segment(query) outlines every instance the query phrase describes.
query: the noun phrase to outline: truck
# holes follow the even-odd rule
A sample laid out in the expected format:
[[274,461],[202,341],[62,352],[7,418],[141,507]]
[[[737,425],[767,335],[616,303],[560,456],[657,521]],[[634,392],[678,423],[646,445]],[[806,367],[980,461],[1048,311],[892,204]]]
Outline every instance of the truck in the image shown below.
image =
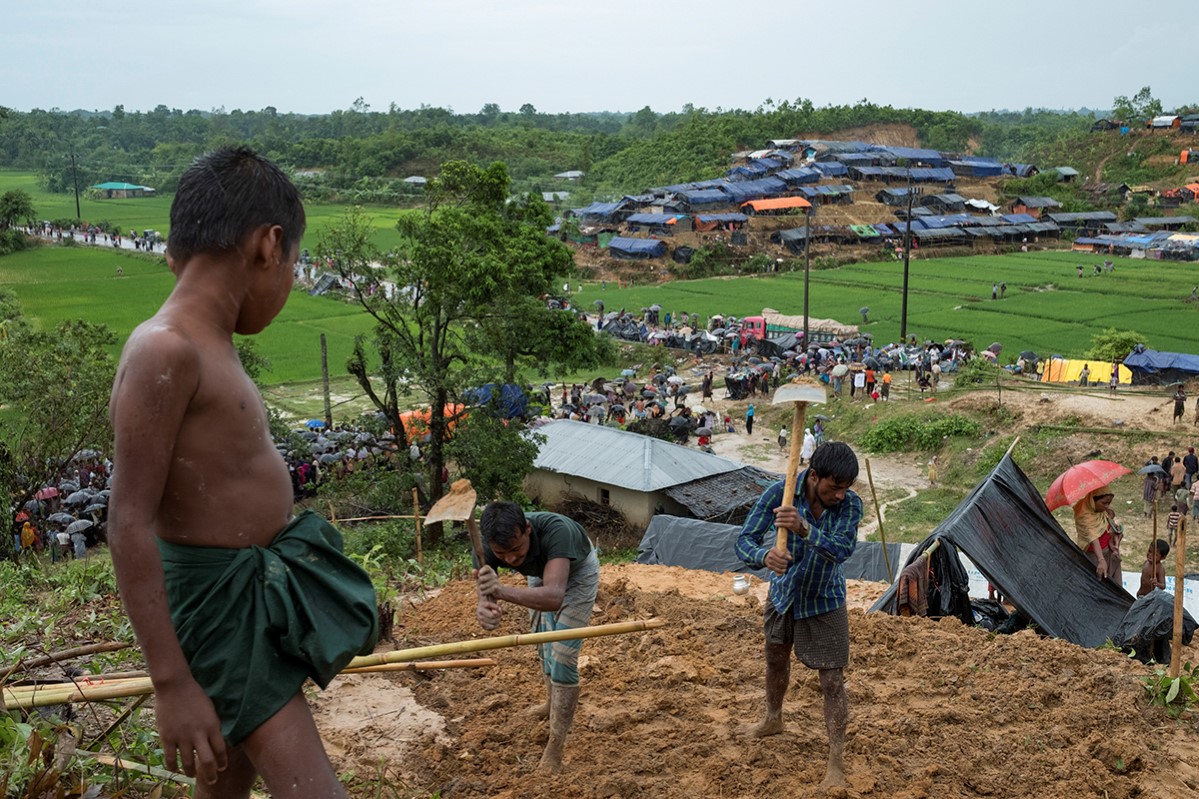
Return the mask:
[[[803,315],[785,315],[772,308],[764,308],[760,316],[745,317],[741,323],[741,345],[743,349],[755,341],[792,333],[802,333],[804,319]],[[859,328],[854,325],[847,325],[831,319],[809,318],[808,323],[810,341],[816,343],[825,343],[835,339],[843,340],[859,336]]]

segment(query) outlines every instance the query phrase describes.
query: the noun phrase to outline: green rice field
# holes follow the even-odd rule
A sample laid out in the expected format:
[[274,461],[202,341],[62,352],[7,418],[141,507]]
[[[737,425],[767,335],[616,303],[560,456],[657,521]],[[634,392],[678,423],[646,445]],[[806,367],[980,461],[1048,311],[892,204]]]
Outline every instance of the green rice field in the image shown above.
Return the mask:
[[[166,236],[169,230],[169,213],[172,195],[124,199],[91,199],[80,193],[80,213],[83,220],[92,223],[107,221],[119,227],[123,231],[152,229]],[[31,196],[38,220],[74,219],[76,215],[74,194],[53,194],[42,190],[33,172],[0,169],[0,194],[13,189],[23,190]],[[307,227],[301,246],[313,251],[322,232],[344,215],[347,206],[324,203],[305,203]],[[373,230],[372,242],[385,251],[399,244],[399,236],[394,224],[404,210],[365,205],[362,209]]]
[[[1187,301],[1194,285],[1199,284],[1199,263],[1116,258],[1114,272],[1094,276],[1092,267],[1104,257],[1064,251],[914,260],[910,263],[907,332],[923,340],[965,339],[981,349],[998,340],[1004,347],[1004,359],[1027,349],[1045,355],[1084,356],[1095,334],[1110,327],[1137,330],[1152,349],[1198,353],[1194,324],[1199,326],[1199,304]],[[803,272],[795,271],[775,275],[673,282],[659,287],[606,288],[590,283],[574,298],[577,306],[594,311],[594,300],[603,300],[606,312],[625,308],[635,312],[656,302],[666,311],[743,316],[759,314],[765,306],[786,314],[803,314]],[[899,339],[901,324],[903,270],[901,262],[866,263],[810,272],[810,316],[860,324],[859,307],[869,307],[869,323],[862,327],[879,345]],[[1007,282],[1005,299],[991,301],[992,284]],[[1084,264],[1084,277],[1078,278],[1075,265]]]

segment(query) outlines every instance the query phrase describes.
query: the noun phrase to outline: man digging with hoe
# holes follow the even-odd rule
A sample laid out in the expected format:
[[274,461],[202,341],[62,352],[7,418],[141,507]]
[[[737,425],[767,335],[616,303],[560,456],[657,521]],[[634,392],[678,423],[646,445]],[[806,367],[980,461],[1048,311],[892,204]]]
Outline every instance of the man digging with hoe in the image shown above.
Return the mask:
[[[529,608],[532,633],[587,627],[597,594],[599,578],[599,559],[582,526],[568,517],[548,512],[525,513],[514,503],[496,501],[486,506],[481,517],[483,548],[477,576],[477,620],[485,630],[497,629],[502,619],[501,600]],[[549,738],[537,770],[552,773],[561,771],[564,742],[572,724],[579,697],[578,657],[583,641],[579,639],[540,645],[538,651],[547,692],[547,703],[529,709],[528,714],[550,720]],[[496,571],[502,565],[526,575],[528,587],[501,584]]]
[[[783,733],[782,707],[790,675],[790,649],[807,666],[818,670],[823,697],[823,714],[829,741],[829,753],[824,788],[845,785],[843,756],[848,710],[843,673],[849,657],[849,634],[845,579],[841,564],[854,552],[862,510],[861,500],[850,488],[858,476],[858,458],[846,444],[834,441],[818,447],[807,470],[798,475],[798,454],[794,442],[785,480],[768,487],[748,516],[736,544],[736,553],[744,563],[773,571],[764,618],[766,670],[766,716],[750,733],[758,738]],[[795,429],[802,429],[805,403],[823,401],[823,390],[792,383],[780,388],[774,402],[795,401]],[[764,539],[772,527],[777,529],[773,543]]]

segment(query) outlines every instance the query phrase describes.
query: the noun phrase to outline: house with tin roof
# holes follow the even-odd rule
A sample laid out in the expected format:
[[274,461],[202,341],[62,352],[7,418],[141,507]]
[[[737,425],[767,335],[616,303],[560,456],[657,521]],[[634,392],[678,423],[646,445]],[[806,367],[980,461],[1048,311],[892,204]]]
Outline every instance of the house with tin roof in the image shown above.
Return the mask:
[[544,438],[532,472],[525,480],[525,492],[544,506],[552,507],[569,494],[614,507],[633,525],[644,528],[656,512],[735,524],[740,523],[768,484],[780,476],[693,448],[611,427],[570,420],[555,420],[535,429]]

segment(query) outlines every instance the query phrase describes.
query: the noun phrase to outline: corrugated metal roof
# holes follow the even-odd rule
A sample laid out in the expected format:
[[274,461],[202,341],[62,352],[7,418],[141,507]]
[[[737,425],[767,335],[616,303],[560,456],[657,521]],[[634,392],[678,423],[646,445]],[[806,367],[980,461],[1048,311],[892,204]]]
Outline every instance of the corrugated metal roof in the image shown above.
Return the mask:
[[667,495],[684,506],[698,518],[706,520],[721,519],[724,523],[741,524],[766,487],[784,477],[749,465],[734,471],[672,487],[666,490]]
[[615,486],[643,492],[651,492],[740,469],[743,465],[737,462],[651,437],[603,426],[568,420],[557,420],[537,428],[537,432],[546,436],[534,464],[535,468],[588,479]]

